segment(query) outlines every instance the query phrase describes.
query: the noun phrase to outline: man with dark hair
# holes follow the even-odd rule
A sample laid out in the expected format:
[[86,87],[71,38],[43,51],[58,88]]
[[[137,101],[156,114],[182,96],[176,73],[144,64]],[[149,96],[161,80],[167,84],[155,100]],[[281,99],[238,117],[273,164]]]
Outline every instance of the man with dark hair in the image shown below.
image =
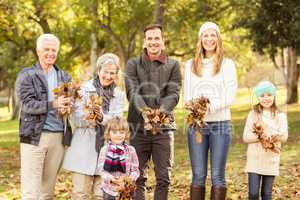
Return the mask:
[[53,199],[56,179],[64,154],[64,145],[69,145],[71,138],[71,129],[67,122],[65,123],[56,114],[56,109],[64,109],[70,105],[70,98],[66,98],[62,96],[54,99],[53,89],[63,82],[69,82],[71,78],[67,73],[63,71],[55,64],[59,48],[59,40],[54,34],[43,34],[37,40],[36,48],[38,57],[38,62],[29,67],[22,69],[18,76],[16,83],[16,92],[21,104],[20,121],[20,125],[19,129],[20,133],[21,181],[21,186],[22,200],[49,200]]
[[[137,187],[134,200],[145,200],[145,183],[147,179],[147,174],[146,170],[148,165],[148,161],[152,158],[154,164],[154,168],[156,180],[156,186],[154,194],[154,200],[168,200],[168,190],[170,182],[170,175],[173,158],[173,142],[175,127],[173,111],[179,100],[181,83],[180,67],[178,62],[166,56],[165,49],[164,40],[161,26],[156,23],[146,27],[144,31],[144,50],[143,54],[135,58],[130,59],[127,64],[125,71],[125,81],[127,97],[129,101],[128,121],[130,125],[130,129],[132,133],[131,143],[136,149],[138,155],[140,166],[140,176],[137,181]],[[159,109],[170,116],[173,122],[168,125],[163,127],[158,134],[154,134],[144,129],[144,118],[141,110],[146,107],[154,109]]]

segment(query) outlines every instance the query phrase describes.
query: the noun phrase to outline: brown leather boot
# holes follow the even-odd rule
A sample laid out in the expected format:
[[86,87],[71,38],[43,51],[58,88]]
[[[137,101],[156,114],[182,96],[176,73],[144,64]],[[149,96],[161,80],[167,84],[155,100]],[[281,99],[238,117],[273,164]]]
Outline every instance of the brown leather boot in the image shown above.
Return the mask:
[[190,200],[205,200],[205,186],[191,186],[190,193]]
[[212,186],[211,191],[211,200],[225,200],[226,196],[226,188],[224,187],[218,187]]

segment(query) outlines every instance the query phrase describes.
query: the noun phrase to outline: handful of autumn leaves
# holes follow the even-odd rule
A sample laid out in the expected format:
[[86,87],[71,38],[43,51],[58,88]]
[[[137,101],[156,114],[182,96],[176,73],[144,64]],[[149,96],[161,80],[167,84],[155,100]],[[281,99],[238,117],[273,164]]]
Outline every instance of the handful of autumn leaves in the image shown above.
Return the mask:
[[75,101],[77,100],[81,100],[82,97],[79,92],[80,88],[80,82],[78,81],[74,81],[76,82],[71,82],[63,83],[57,87],[53,89],[53,93],[56,99],[61,96],[63,96],[66,98],[71,98],[71,103],[67,105],[64,105],[67,107],[63,108],[59,108],[58,110],[58,114],[64,118],[66,118],[74,111],[74,107],[73,106]]
[[255,133],[258,137],[259,140],[262,145],[263,148],[267,150],[268,149],[275,153],[280,153],[281,147],[280,136],[278,135],[273,135],[269,136],[265,134],[264,133],[264,129],[262,124],[258,122],[257,122],[253,124],[253,133]]
[[208,98],[201,96],[201,97],[194,99],[193,99],[189,101],[185,104],[185,108],[190,111],[189,115],[187,117],[187,122],[190,126],[194,128],[195,132],[195,139],[198,144],[202,142],[202,133],[200,132],[200,128],[203,128],[205,125],[204,118],[208,108],[208,105],[210,102]]
[[161,110],[159,109],[154,109],[147,107],[146,107],[141,110],[144,118],[144,126],[145,130],[149,131],[154,135],[158,134],[160,131],[161,127],[165,125],[166,126],[170,124],[171,120],[168,114],[161,112]]
[[84,103],[84,110],[87,114],[84,118],[84,120],[87,120],[90,124],[91,126],[95,126],[97,122],[97,113],[94,111],[98,108],[96,107],[101,107],[103,101],[101,97],[95,94],[96,95],[89,95],[89,97],[86,103],[85,105]]
[[119,183],[117,183],[118,185],[121,181],[122,186],[123,185],[125,186],[120,190],[119,191],[119,200],[131,200],[133,197],[136,187],[135,181],[130,178],[125,176],[126,177],[123,177],[119,179],[118,180]]

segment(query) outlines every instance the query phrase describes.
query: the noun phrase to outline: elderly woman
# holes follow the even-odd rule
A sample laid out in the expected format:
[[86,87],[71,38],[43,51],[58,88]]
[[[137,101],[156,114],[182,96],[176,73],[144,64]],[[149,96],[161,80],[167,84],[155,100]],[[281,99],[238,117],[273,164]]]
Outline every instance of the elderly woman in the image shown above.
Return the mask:
[[[91,194],[93,199],[102,199],[102,193],[100,185],[100,177],[96,169],[98,162],[98,157],[100,149],[103,144],[103,139],[104,127],[107,121],[113,117],[118,116],[122,116],[124,103],[124,93],[116,88],[116,81],[118,76],[119,66],[119,59],[115,54],[107,53],[98,58],[96,75],[93,79],[88,81],[81,86],[81,93],[83,97],[82,101],[76,102],[75,107],[75,111],[71,116],[71,121],[75,128],[71,146],[67,149],[63,164],[63,168],[71,172],[72,172],[72,178],[73,186],[71,198],[74,200],[78,200],[89,199]],[[87,114],[84,109],[84,104],[87,104],[91,95],[99,95],[102,99],[102,105],[95,108],[96,118],[96,123],[86,120]]]

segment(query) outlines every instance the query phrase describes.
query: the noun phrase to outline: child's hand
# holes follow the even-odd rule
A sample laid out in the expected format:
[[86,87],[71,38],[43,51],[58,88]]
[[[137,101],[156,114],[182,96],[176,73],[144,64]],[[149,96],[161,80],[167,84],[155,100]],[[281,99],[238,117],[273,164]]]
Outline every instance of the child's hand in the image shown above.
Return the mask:
[[116,191],[119,191],[124,189],[125,187],[125,186],[123,178],[112,178],[111,180],[111,184],[112,182],[115,186],[116,184]]
[[118,184],[118,179],[113,177],[110,182],[114,184]]
[[120,191],[125,189],[125,185],[123,180],[121,181],[120,181],[118,185],[117,190]]

